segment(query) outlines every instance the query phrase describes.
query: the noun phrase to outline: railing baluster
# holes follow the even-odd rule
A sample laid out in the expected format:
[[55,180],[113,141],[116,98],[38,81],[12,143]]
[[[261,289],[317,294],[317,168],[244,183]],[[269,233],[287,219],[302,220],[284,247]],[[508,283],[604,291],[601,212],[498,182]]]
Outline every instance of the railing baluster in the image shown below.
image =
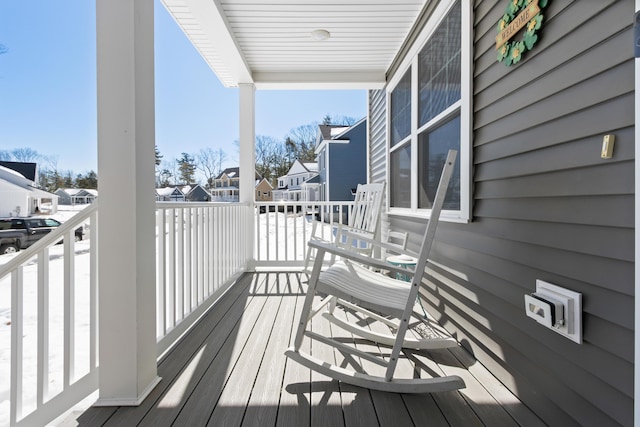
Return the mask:
[[94,370],[98,365],[98,310],[97,301],[98,285],[97,268],[98,264],[97,255],[97,241],[98,237],[97,228],[99,215],[97,209],[90,217],[90,260],[90,348],[90,370]]
[[44,402],[48,395],[49,375],[49,248],[45,248],[37,255],[38,277],[37,292],[38,296],[37,333],[37,406],[40,407]]
[[[270,215],[267,215],[266,218],[265,242],[266,246],[266,255],[265,259],[268,260],[270,259],[270,250],[271,242],[269,233],[270,229]],[[279,207],[275,206],[274,207],[275,216],[277,217],[278,208]],[[255,244],[261,244],[258,240]]]
[[23,266],[18,266],[11,274],[11,296],[12,300],[11,321],[11,368],[10,391],[10,424],[14,425],[18,419],[22,418],[23,390],[23,304]]
[[205,299],[211,294],[209,275],[210,270],[209,267],[210,248],[209,221],[210,209],[203,209],[203,252],[203,262],[204,260],[203,269],[203,285],[204,289]]
[[176,287],[175,308],[177,308],[175,318],[172,326],[178,323],[178,321],[184,318],[185,307],[184,298],[184,273],[185,251],[185,240],[184,231],[185,227],[184,214],[184,209],[182,208],[177,209],[178,215],[178,223],[176,228],[173,232],[177,234],[177,249],[176,247],[178,262],[177,260],[176,283]]
[[184,255],[185,259],[183,272],[184,276],[184,314],[185,316],[190,313],[192,308],[191,291],[192,284],[191,275],[191,265],[192,259],[191,242],[192,233],[191,208],[184,208],[185,216],[185,243],[184,247],[185,251]]
[[165,329],[166,330],[175,324],[177,314],[176,299],[176,293],[177,267],[176,241],[176,216],[177,214],[176,209],[167,209],[168,219],[168,225],[167,229],[168,237],[168,250],[166,255],[168,262],[168,270],[167,275],[169,283],[166,292],[166,296],[167,302],[164,308],[166,312]]
[[165,221],[166,211],[159,209],[156,213],[156,287],[156,323],[157,336],[164,336],[166,333],[166,283],[165,252]]
[[64,388],[68,388],[75,378],[75,262],[74,239],[73,229],[67,233],[64,239],[64,331],[64,357],[63,380]]

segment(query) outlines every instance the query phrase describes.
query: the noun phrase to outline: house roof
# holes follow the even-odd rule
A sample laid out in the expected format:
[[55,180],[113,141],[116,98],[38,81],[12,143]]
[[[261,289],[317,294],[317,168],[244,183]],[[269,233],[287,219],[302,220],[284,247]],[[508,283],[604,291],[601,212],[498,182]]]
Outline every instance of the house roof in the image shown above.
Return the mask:
[[14,182],[9,180],[6,180],[0,177],[0,186],[11,189],[11,191],[21,191],[28,192],[38,197],[51,198],[58,198],[59,196],[55,194],[51,193],[35,187],[18,182]]
[[349,129],[349,126],[341,125],[328,125],[322,124],[318,126],[323,140],[328,140],[335,139],[338,135],[342,134],[345,130]]
[[[239,167],[230,167],[232,168],[227,168],[220,173],[215,179],[220,180],[218,179],[222,179],[225,174],[228,178],[239,178],[240,174]],[[258,180],[262,180],[262,176],[255,171],[255,175],[254,179]]]
[[317,172],[318,170],[318,163],[316,162],[307,162],[301,164],[310,172]]
[[19,173],[24,177],[29,180],[35,182],[36,180],[37,163],[25,162],[0,161],[0,166],[13,170]]
[[232,168],[227,168],[222,171],[215,179],[222,179],[225,175],[229,178],[238,178],[239,176],[239,167],[230,167]]
[[314,183],[315,184],[319,184],[320,182],[320,175],[314,175],[314,176],[310,178],[303,182],[303,186],[305,184],[310,184]]
[[175,194],[180,195],[184,195],[184,194],[180,188],[176,187],[166,187],[162,188],[158,188],[156,189],[156,193],[160,196],[169,196]]
[[[425,0],[350,0],[339,2],[332,0],[292,0],[273,2],[257,2],[253,0],[162,0],[164,5],[225,87],[234,87],[241,83],[253,83],[259,89],[369,89],[380,88],[384,85],[387,72],[396,59],[414,25],[432,2]],[[327,40],[314,40],[311,33],[317,29],[327,30],[331,35]]]

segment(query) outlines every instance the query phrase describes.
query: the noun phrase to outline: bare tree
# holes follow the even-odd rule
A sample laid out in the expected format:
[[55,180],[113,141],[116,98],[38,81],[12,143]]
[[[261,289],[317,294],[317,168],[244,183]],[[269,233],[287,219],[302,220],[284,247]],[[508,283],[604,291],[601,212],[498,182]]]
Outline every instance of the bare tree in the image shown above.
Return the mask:
[[354,125],[357,121],[354,117],[346,116],[336,116],[336,117],[331,124],[338,125],[350,126]]
[[197,169],[203,173],[207,187],[211,188],[213,181],[222,171],[222,164],[226,161],[227,155],[221,148],[216,150],[209,147],[200,150],[196,157],[196,163]]
[[256,170],[262,177],[274,184],[277,177],[285,174],[291,164],[287,159],[286,151],[284,145],[279,141],[273,137],[258,135],[256,138],[256,163],[255,161]]
[[11,150],[11,156],[15,161],[22,162],[36,162],[43,159],[43,156],[36,151],[30,148],[18,148]]
[[162,165],[159,176],[159,186],[166,187],[170,185],[178,185],[178,180],[180,176],[180,172],[178,163],[175,158],[170,160],[162,160]]
[[302,125],[290,130],[287,138],[293,141],[297,147],[296,156],[297,159],[303,162],[311,162],[315,161],[315,145],[318,128],[318,122],[314,122],[306,125]]

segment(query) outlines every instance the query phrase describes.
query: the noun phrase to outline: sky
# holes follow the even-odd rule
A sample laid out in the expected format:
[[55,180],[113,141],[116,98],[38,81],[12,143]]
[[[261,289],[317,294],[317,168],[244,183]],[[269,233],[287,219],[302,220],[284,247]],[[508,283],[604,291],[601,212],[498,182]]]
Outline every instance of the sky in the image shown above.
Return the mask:
[[[0,4],[0,43],[9,48],[6,54],[0,54],[0,150],[30,148],[51,159],[53,168],[78,174],[97,169],[95,7],[95,0],[2,0]],[[238,112],[238,89],[224,88],[158,0],[155,0],[155,26],[156,144],[164,160],[179,159],[183,151],[193,155],[203,148],[223,149],[227,155],[226,167],[237,166]],[[320,122],[328,114],[333,117],[347,116],[358,120],[366,116],[366,91],[256,91],[256,134],[282,139],[291,129],[314,122]]]

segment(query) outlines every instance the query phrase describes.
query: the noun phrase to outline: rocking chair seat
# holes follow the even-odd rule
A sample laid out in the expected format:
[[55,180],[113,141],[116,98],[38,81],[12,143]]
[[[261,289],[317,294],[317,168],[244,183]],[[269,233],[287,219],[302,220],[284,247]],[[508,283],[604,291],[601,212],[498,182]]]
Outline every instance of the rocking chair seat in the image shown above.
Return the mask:
[[386,276],[366,268],[361,265],[342,260],[335,263],[329,268],[321,273],[318,280],[318,291],[331,294],[355,304],[361,305],[377,311],[382,311],[386,314],[402,313],[406,305],[410,290],[410,283]]

